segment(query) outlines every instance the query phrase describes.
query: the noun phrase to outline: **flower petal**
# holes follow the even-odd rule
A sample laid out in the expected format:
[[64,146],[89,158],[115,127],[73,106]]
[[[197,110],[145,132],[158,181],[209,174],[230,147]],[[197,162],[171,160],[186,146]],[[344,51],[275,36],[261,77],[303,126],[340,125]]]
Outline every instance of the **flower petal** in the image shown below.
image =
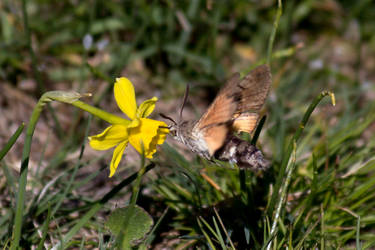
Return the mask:
[[153,142],[157,144],[163,144],[165,140],[168,133],[169,133],[169,129],[165,126],[164,125],[161,127],[159,127],[157,136],[155,138],[154,136]]
[[[149,150],[148,154],[150,154],[152,159],[152,155],[156,152],[156,148],[157,144],[163,144],[166,138],[166,136],[169,132],[169,129],[167,128],[161,128],[159,127],[157,135],[154,137],[153,138],[149,146]],[[147,158],[147,155],[146,156]]]
[[123,77],[119,78],[117,78],[114,87],[114,94],[117,104],[122,111],[124,113],[131,119],[135,119],[137,107],[136,102],[134,88],[131,82],[127,78]]
[[166,127],[168,126],[164,122],[150,119],[146,118],[141,118],[139,126],[134,128],[128,129],[129,137],[129,141],[134,148],[141,154],[144,152],[145,158],[152,158],[152,156],[156,151],[156,145],[164,142],[166,136],[166,132],[167,128],[164,128],[164,130],[160,130],[159,126]]
[[120,142],[128,139],[127,126],[118,124],[113,125],[107,128],[101,133],[97,135],[91,136],[89,138],[89,142],[91,147],[96,150],[106,150],[115,146],[120,143]]
[[144,118],[149,116],[153,111],[155,107],[155,104],[158,99],[157,97],[154,97],[150,99],[145,101],[141,104],[137,110],[137,112],[136,116],[140,118]]
[[127,139],[126,141],[121,142],[115,149],[113,153],[113,154],[110,166],[110,173],[109,177],[112,177],[114,174],[120,162],[124,151],[128,143]]

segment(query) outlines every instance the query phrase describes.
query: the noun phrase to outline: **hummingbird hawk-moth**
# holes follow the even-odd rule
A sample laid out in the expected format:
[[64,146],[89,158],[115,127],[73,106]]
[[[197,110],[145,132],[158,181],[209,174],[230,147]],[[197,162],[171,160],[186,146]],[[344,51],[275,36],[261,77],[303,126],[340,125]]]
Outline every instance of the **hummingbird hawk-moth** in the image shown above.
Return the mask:
[[246,168],[254,170],[259,170],[266,169],[269,165],[267,160],[263,156],[262,152],[253,145],[248,142],[237,137],[234,133],[245,132],[250,134],[256,126],[258,121],[260,111],[264,103],[269,91],[271,83],[271,77],[270,68],[266,65],[261,65],[254,69],[241,80],[239,73],[234,74],[220,91],[217,96],[207,110],[198,121],[182,121],[182,111],[188,95],[188,87],[185,93],[184,100],[180,110],[180,118],[178,122],[162,114],[164,118],[171,120],[173,124],[169,126],[170,131],[174,138],[186,145],[192,151],[209,160],[216,159],[235,163],[241,168]]

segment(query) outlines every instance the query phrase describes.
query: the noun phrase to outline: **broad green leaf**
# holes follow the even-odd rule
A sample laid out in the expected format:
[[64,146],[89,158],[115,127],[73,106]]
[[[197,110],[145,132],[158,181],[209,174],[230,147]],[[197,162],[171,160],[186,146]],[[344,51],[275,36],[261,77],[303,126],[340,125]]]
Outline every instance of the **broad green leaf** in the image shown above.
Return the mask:
[[128,241],[120,243],[123,245],[135,245],[146,236],[146,235],[151,229],[153,225],[153,220],[149,214],[142,208],[136,205],[134,207],[128,206],[121,208],[116,209],[110,216],[106,224],[112,233],[121,241]]

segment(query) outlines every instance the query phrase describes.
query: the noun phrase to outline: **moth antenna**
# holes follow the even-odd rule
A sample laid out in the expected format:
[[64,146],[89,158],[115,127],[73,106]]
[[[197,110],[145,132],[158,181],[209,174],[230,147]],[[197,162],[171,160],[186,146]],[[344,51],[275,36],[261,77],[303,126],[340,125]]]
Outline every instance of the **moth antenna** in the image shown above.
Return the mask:
[[189,84],[187,84],[184,96],[183,102],[180,109],[179,120],[180,123],[182,119],[182,113],[185,105],[187,101],[189,90]]
[[163,118],[168,120],[174,123],[174,125],[178,125],[177,124],[172,118],[161,113],[158,114]]

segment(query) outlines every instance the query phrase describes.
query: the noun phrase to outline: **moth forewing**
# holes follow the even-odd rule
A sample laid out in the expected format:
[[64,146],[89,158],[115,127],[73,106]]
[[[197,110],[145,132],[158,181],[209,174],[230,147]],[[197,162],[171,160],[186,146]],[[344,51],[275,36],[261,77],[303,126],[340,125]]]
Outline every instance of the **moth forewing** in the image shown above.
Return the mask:
[[196,123],[193,128],[193,132],[203,137],[204,143],[201,147],[205,147],[210,157],[214,155],[215,151],[222,147],[225,140],[230,129],[231,124],[233,119],[233,115],[237,109],[238,101],[240,97],[240,89],[238,88],[238,84],[240,80],[240,76],[239,73],[235,73],[227,82],[223,88],[221,89],[216,97],[205,113],[202,116]]
[[261,65],[254,69],[241,80],[238,85],[241,89],[241,96],[239,104],[237,107],[236,114],[245,112],[258,113],[262,107],[268,95],[272,80],[270,69],[267,65]]

